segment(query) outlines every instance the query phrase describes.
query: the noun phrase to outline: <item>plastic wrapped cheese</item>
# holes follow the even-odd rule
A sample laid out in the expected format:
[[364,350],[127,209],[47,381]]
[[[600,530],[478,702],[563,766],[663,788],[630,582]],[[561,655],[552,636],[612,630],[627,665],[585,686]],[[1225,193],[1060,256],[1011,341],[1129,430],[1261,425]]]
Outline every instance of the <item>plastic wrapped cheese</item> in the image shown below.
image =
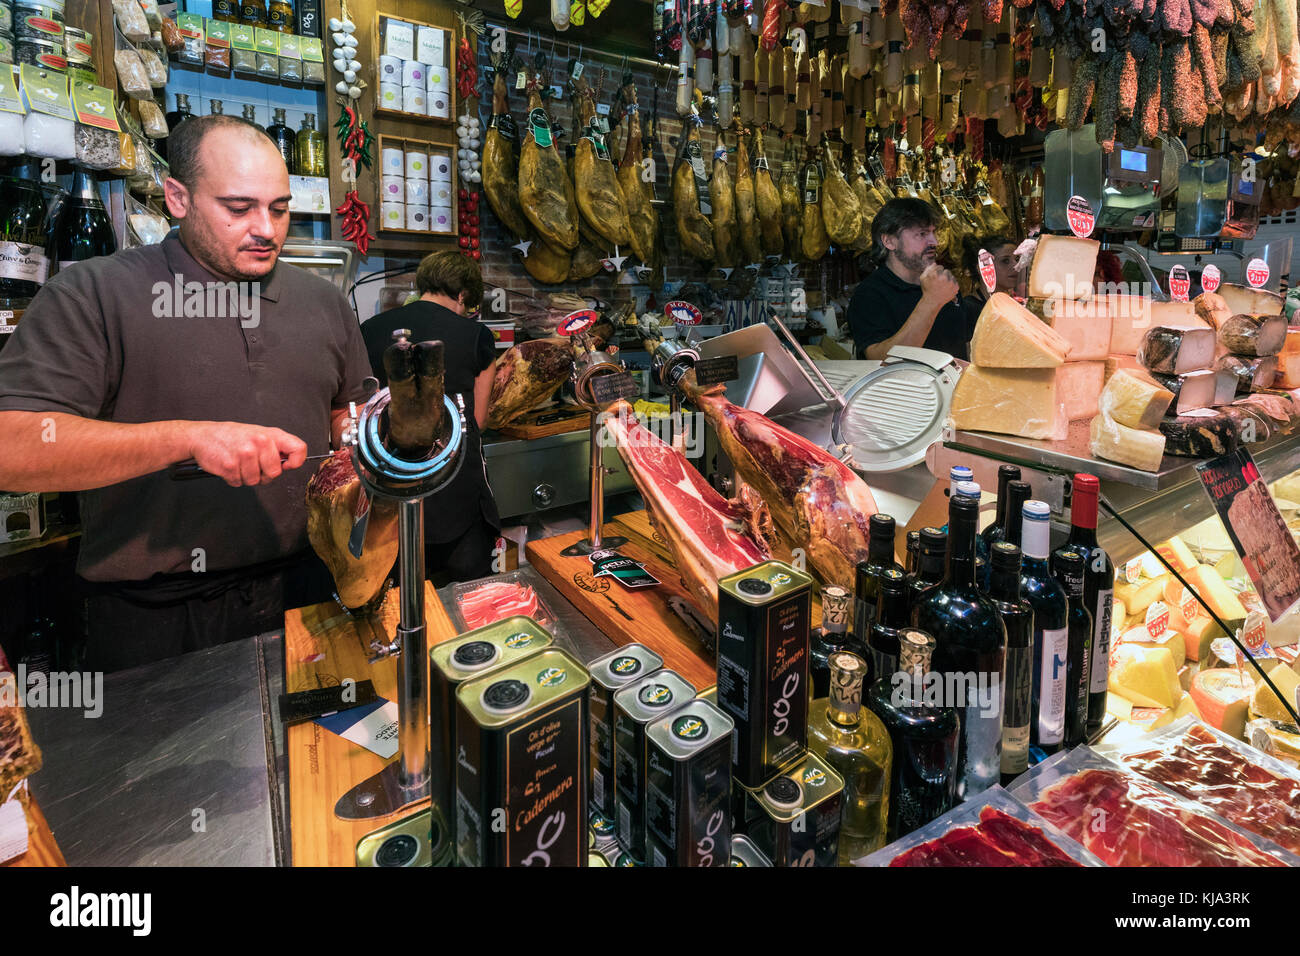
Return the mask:
[[1134,428],[1118,423],[1103,410],[1090,423],[1090,448],[1094,456],[1149,472],[1158,472],[1161,466],[1166,438],[1158,432]]
[[1057,393],[1057,368],[1031,368],[997,369],[971,365],[962,372],[952,396],[951,413],[954,425],[957,429],[1000,433],[1035,439],[1064,438],[1067,424]]
[[1173,393],[1162,387],[1145,374],[1119,368],[1108,378],[1099,400],[1099,411],[1115,422],[1136,429],[1153,430],[1157,428],[1174,397]]
[[980,313],[971,341],[971,357],[974,365],[986,368],[1019,369],[1056,368],[1065,361],[1070,349],[1069,342],[1005,293],[994,293],[988,300]]

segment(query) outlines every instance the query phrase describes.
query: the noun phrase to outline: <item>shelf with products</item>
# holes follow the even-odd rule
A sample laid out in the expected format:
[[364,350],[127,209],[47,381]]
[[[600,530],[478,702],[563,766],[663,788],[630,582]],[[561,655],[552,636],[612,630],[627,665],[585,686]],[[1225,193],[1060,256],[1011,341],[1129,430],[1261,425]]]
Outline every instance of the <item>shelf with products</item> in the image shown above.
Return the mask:
[[440,26],[376,11],[374,19],[375,49],[380,51],[375,62],[374,75],[378,90],[375,116],[446,127],[454,124],[458,104],[455,83],[454,32]]
[[379,134],[377,139],[380,186],[379,220],[375,228],[381,232],[454,237],[458,234],[456,213],[457,171],[453,150],[431,141]]

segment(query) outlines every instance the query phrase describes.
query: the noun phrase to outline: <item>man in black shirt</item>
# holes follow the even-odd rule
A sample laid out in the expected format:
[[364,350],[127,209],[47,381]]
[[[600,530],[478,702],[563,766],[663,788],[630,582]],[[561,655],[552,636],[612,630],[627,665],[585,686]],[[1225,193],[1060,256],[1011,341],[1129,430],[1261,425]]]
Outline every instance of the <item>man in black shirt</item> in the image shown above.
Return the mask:
[[400,308],[381,313],[364,322],[361,329],[374,374],[384,386],[388,383],[382,359],[396,329],[408,329],[410,342],[437,340],[444,342],[446,394],[460,393],[465,401],[467,428],[461,469],[450,485],[425,500],[426,576],[445,571],[456,582],[492,574],[492,553],[501,523],[488,481],[481,446],[481,431],[487,418],[496,349],[490,330],[465,314],[479,306],[484,288],[478,264],[459,253],[449,251],[430,254],[422,261],[415,278],[420,299]]
[[896,345],[931,348],[964,359],[968,359],[968,346],[973,330],[958,297],[959,284],[950,272],[936,263],[938,217],[930,205],[920,199],[906,198],[889,200],[873,220],[873,256],[880,267],[857,286],[847,313],[858,357],[881,360]]

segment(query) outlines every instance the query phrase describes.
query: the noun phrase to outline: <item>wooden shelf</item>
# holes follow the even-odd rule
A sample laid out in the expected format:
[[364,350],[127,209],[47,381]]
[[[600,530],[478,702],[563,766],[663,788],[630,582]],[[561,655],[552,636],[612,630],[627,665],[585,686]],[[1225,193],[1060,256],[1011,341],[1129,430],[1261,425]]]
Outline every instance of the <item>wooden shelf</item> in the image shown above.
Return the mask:
[[381,164],[384,148],[401,148],[404,153],[413,146],[427,153],[439,153],[449,157],[451,178],[449,186],[452,198],[451,213],[451,220],[453,228],[450,232],[435,232],[431,230],[414,230],[403,228],[393,228],[384,226],[382,220],[382,195],[380,201],[381,218],[378,225],[374,226],[375,233],[421,236],[419,237],[449,239],[458,242],[459,232],[459,222],[457,210],[457,199],[459,184],[458,168],[455,148],[433,141],[402,136],[378,134],[376,147]]
[[456,121],[454,117],[448,118],[437,117],[411,112],[392,110],[384,108],[375,108],[374,115],[378,117],[386,117],[409,122],[425,122],[439,126],[456,126]]

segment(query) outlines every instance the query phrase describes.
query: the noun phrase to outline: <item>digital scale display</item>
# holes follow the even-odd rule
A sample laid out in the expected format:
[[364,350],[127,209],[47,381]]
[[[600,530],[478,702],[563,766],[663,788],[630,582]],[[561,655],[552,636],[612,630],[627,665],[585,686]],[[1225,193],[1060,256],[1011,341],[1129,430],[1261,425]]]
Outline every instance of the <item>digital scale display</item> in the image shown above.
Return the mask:
[[1148,158],[1145,152],[1135,150],[1121,149],[1120,165],[1123,170],[1135,172],[1146,172],[1148,168],[1147,164]]

